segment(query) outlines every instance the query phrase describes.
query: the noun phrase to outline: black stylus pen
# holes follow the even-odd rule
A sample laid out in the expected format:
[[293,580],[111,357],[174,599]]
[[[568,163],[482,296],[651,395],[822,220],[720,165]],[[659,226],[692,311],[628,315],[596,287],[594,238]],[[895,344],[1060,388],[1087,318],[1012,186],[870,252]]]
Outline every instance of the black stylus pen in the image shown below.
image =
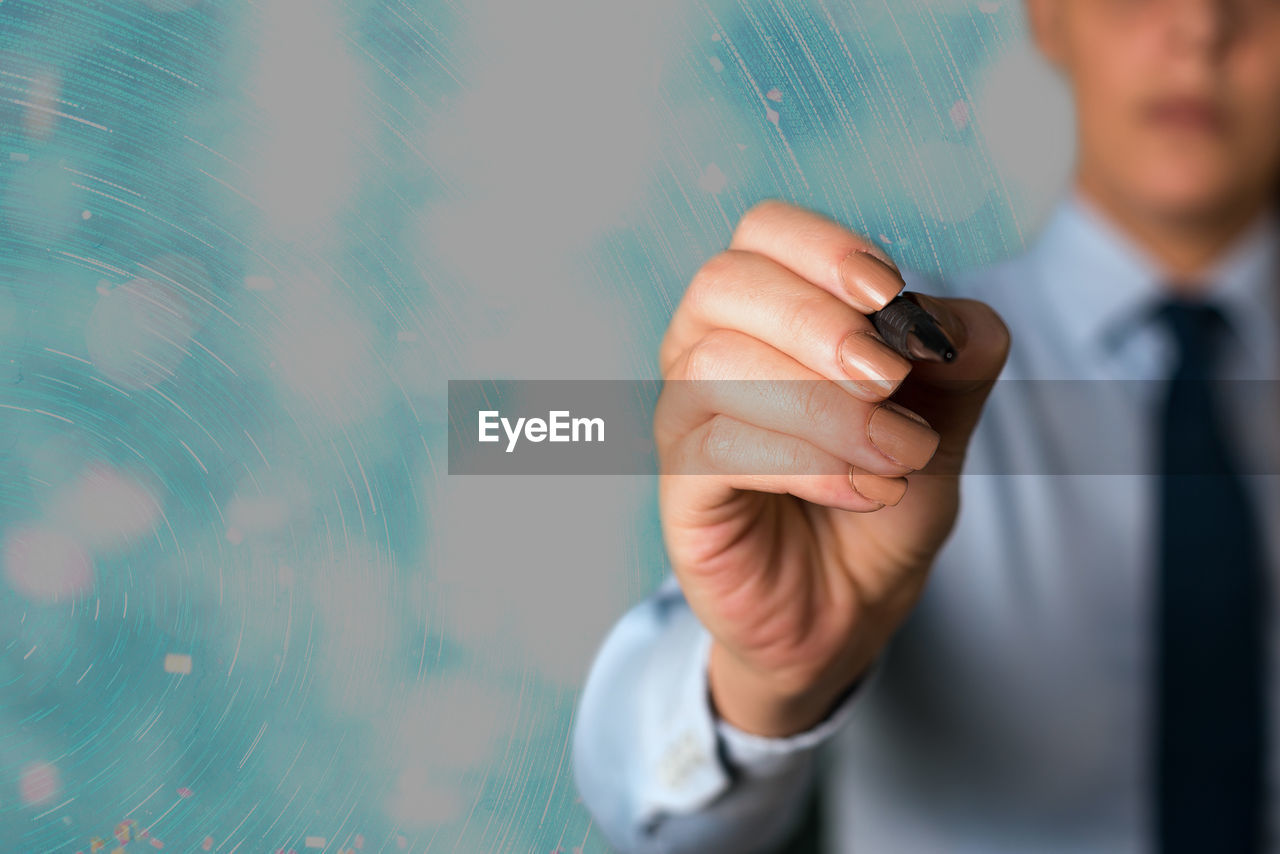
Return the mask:
[[876,330],[890,347],[908,359],[941,362],[951,362],[957,357],[956,349],[935,318],[916,301],[914,292],[906,292],[896,297],[881,310],[870,315]]

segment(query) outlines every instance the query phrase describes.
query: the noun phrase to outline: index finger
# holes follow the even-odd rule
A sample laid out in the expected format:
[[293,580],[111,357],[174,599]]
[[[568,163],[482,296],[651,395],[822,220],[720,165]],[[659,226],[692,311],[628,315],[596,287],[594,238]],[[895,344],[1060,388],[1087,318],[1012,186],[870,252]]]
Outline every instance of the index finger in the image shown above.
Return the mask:
[[731,241],[730,248],[754,252],[765,256],[866,314],[880,310],[906,286],[897,267],[885,252],[872,242],[823,215],[774,199],[755,204],[740,220]]

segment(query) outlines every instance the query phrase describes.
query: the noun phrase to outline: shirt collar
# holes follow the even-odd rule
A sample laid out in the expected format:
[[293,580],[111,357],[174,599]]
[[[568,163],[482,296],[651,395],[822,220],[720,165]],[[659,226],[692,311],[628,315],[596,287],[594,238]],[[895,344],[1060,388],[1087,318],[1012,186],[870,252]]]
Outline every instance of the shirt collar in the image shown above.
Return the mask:
[[[1033,248],[1050,307],[1062,328],[1077,346],[1110,350],[1169,293],[1163,287],[1164,276],[1157,264],[1118,230],[1090,201],[1075,191],[1060,202]],[[1262,370],[1275,371],[1280,350],[1277,340],[1280,323],[1280,247],[1280,221],[1269,211],[1240,240],[1207,275],[1213,284],[1206,297],[1221,308],[1252,361]]]
[[1213,270],[1214,288],[1210,295],[1223,311],[1245,350],[1258,368],[1270,376],[1280,367],[1280,242],[1280,224],[1274,212],[1268,211]]

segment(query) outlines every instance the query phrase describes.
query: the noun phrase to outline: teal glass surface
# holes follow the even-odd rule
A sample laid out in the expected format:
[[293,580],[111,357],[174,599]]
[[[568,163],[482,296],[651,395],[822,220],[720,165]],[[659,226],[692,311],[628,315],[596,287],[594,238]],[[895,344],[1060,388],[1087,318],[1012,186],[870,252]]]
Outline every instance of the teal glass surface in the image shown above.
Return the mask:
[[756,201],[775,196],[822,211],[875,238],[903,264],[927,271],[986,263],[1022,247],[1067,168],[1071,128],[1048,72],[1028,58],[1019,2],[681,2],[333,0],[2,0],[0,7],[0,841],[4,851],[138,850],[543,852],[608,850],[574,791],[570,757],[573,706],[592,654],[612,622],[666,573],[651,477],[448,477],[448,379],[652,379],[665,322],[697,267],[726,245],[737,218]]

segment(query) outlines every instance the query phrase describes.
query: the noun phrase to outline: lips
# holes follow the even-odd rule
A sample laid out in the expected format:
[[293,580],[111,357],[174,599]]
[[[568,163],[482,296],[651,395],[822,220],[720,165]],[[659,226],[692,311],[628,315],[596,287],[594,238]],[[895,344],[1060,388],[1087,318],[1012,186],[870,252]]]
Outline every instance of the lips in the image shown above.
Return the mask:
[[1226,112],[1212,100],[1197,97],[1177,96],[1156,99],[1148,103],[1143,111],[1147,121],[1160,127],[1207,132],[1220,132],[1226,128]]

